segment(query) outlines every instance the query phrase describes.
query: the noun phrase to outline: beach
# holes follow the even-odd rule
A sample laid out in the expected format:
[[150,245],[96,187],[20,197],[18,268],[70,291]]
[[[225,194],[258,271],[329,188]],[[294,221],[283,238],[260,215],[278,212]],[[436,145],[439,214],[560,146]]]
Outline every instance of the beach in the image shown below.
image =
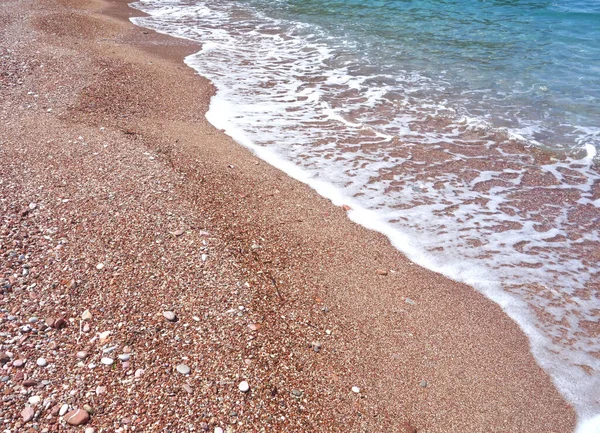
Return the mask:
[[527,337],[499,306],[472,289],[412,263],[383,236],[349,221],[345,206],[335,206],[313,190],[263,161],[212,125],[205,118],[215,87],[184,64],[182,58],[201,49],[197,44],[134,26],[128,18],[141,15],[124,1],[77,0],[25,1],[7,0],[0,5],[0,163],[1,226],[0,231],[0,324],[4,431],[84,431],[84,427],[66,427],[79,416],[95,431],[217,431],[335,432],[339,431],[452,432],[574,432],[577,416],[532,356]]

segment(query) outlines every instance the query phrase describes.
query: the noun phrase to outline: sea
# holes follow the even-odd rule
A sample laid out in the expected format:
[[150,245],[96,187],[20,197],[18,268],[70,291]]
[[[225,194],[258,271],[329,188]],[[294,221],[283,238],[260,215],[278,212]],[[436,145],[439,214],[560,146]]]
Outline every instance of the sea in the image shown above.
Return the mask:
[[206,119],[263,159],[310,186],[337,205],[349,205],[349,219],[386,235],[393,245],[418,264],[470,285],[500,305],[529,337],[532,353],[579,415],[577,433],[600,433],[600,148],[600,0],[139,0],[131,5],[149,15],[131,19],[140,26],[201,43],[201,50],[184,61],[217,87]]

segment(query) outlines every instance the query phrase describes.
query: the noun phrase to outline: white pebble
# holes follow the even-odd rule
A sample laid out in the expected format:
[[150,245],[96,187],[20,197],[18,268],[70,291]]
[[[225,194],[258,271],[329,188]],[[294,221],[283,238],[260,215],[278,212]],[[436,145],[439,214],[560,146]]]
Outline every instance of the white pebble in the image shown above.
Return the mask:
[[214,432],[215,433],[222,433],[225,431],[220,427],[215,427]]
[[41,367],[43,367],[47,365],[47,361],[43,358],[39,358],[36,362],[37,365]]
[[41,397],[39,396],[33,396],[29,398],[28,401],[30,405],[34,406],[40,403],[41,401]]
[[111,365],[115,362],[114,361],[112,358],[104,357],[101,359],[101,363],[105,365]]
[[92,317],[92,315],[90,311],[89,310],[85,310],[82,314],[81,318],[82,318],[83,321],[90,320]]
[[239,390],[244,393],[249,391],[250,387],[247,381],[241,381],[239,385]]
[[119,354],[118,356],[119,360],[123,361],[124,362],[129,360],[130,358],[130,354],[124,353],[126,354]]
[[96,265],[96,269],[98,270],[102,270],[103,269],[105,265],[103,263],[99,263]]
[[65,404],[62,405],[59,411],[59,414],[60,416],[64,416],[67,412],[69,408],[69,405],[65,403]]
[[354,386],[351,388],[352,392],[356,393],[360,393],[360,388],[356,386]]

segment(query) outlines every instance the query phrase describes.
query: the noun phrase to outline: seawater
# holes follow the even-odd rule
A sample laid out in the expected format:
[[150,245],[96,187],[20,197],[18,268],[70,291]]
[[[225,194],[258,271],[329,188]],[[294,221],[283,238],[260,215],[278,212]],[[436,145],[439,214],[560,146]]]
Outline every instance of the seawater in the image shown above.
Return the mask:
[[397,248],[418,264],[470,285],[501,305],[528,335],[534,356],[579,414],[579,432],[600,432],[600,167],[600,3],[594,0],[469,0],[465,1],[421,0],[141,0],[131,5],[150,15],[132,19],[138,25],[202,43],[201,51],[186,58],[186,63],[213,82],[218,90],[206,118],[264,159],[311,186],[338,205],[350,205],[350,219],[385,234]]

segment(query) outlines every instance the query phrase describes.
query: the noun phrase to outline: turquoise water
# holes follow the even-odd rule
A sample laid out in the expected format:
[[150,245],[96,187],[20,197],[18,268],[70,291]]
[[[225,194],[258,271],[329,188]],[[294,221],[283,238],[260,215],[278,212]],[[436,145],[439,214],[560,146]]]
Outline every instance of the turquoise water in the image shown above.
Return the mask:
[[388,236],[392,244],[416,263],[470,285],[499,304],[530,338],[532,354],[580,416],[579,432],[600,433],[600,341],[596,325],[600,308],[600,181],[598,152],[600,141],[600,4],[590,2],[494,1],[392,1],[140,0],[132,5],[150,15],[132,20],[138,25],[201,42],[202,50],[185,58],[186,64],[210,79],[217,89],[206,118],[265,160],[308,185],[337,205],[350,205],[349,219]]
[[281,1],[247,0],[249,4],[269,16],[316,24],[327,32],[351,43],[364,65],[392,75],[399,70],[406,74],[416,73],[432,80],[438,92],[434,97],[449,104],[461,114],[486,118],[493,126],[506,127],[551,148],[570,148],[587,143],[600,147],[600,2],[595,0],[573,1],[523,1],[473,0],[454,1],[432,0],[393,1],[354,0],[332,1],[325,0]]

